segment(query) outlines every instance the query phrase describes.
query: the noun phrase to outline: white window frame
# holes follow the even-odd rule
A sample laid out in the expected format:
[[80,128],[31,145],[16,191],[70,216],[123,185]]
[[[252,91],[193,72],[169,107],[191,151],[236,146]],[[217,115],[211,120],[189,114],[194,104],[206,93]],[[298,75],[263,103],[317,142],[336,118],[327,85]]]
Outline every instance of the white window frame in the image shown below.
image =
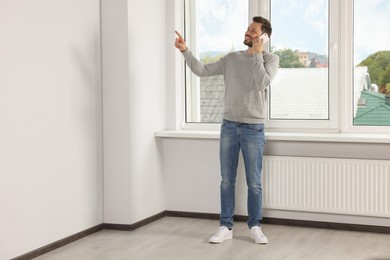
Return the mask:
[[[200,86],[200,79],[195,75],[187,68],[185,70],[185,77],[186,95],[185,99],[186,103],[185,112],[185,119],[191,117],[195,122],[200,121],[201,114],[200,111],[200,89],[192,86]],[[195,20],[196,14],[196,8],[195,1],[188,0],[184,0],[184,7],[185,17],[189,18],[189,21],[186,21],[185,25],[185,29],[186,35],[189,35],[186,40],[187,45],[195,56],[199,52],[196,43],[196,24]],[[191,93],[191,95],[187,95],[187,93]]]
[[[338,17],[338,0],[329,0],[328,7],[328,37],[329,35],[328,44],[328,55],[329,59],[328,76],[328,107],[329,119],[325,120],[312,120],[308,119],[304,120],[278,120],[274,119],[270,120],[269,117],[266,121],[267,131],[290,132],[294,131],[307,132],[339,132],[339,126],[338,111],[339,105],[338,96],[338,67],[339,63],[338,58],[338,35],[337,31]],[[263,15],[267,18],[269,18],[269,11],[271,8],[271,1],[263,1],[264,5],[263,8],[264,10]],[[272,38],[271,40],[270,39],[272,45]],[[272,89],[272,82],[271,87]]]
[[[353,43],[353,0],[329,0],[329,15],[328,19],[329,29],[328,49],[329,61],[329,120],[266,120],[266,130],[273,132],[304,132],[349,133],[389,133],[390,127],[386,126],[353,126],[353,58],[354,54]],[[191,102],[194,101],[184,91],[182,108],[181,129],[200,130],[220,130],[220,123],[198,123],[186,122],[186,112],[187,114],[186,101],[191,107],[196,108],[192,110],[192,116],[200,116],[199,105]],[[270,17],[270,0],[263,1],[253,0],[249,0],[249,7],[248,24],[250,23],[253,16],[260,15],[266,18]],[[194,23],[190,21],[184,24],[184,16],[181,25],[185,32],[187,44],[191,50],[196,51],[196,47],[193,40],[196,35],[189,32],[195,32]],[[186,76],[182,78],[182,82],[185,87],[187,92],[191,90],[191,94],[199,96],[199,91],[193,90],[186,83],[186,78],[191,81],[191,84],[198,84],[199,80],[188,68],[186,71],[182,65],[182,73]],[[189,9],[184,7],[184,1],[187,4],[193,2],[189,0],[182,0],[182,13],[189,12]]]

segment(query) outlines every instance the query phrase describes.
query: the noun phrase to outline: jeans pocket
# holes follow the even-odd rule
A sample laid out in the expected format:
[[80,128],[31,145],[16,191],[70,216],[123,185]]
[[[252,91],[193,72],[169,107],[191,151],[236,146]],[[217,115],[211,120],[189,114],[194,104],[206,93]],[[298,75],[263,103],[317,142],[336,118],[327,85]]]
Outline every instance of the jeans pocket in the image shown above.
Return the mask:
[[264,129],[264,124],[247,124],[249,128],[255,130],[259,131],[263,131]]

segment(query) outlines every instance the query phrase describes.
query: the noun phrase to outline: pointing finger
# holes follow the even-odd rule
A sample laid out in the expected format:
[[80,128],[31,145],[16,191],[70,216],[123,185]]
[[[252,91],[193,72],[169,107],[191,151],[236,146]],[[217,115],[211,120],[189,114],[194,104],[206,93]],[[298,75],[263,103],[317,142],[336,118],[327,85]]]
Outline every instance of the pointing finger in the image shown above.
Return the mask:
[[175,31],[175,32],[180,39],[183,39],[183,36],[177,31]]

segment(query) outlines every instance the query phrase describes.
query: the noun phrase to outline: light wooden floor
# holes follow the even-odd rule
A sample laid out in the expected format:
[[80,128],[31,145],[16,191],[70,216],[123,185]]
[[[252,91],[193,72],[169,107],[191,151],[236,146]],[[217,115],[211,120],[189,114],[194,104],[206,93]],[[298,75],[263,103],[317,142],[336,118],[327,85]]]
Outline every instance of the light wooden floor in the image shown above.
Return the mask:
[[216,230],[218,226],[218,220],[212,220],[169,217],[165,217],[131,232],[104,230],[84,238],[35,259],[44,260],[68,259],[77,260],[112,260],[143,259],[174,260],[199,259],[203,260],[224,259],[235,259],[288,260],[292,259],[319,260],[390,260],[390,235],[382,234],[295,227],[274,225],[263,225],[263,230],[270,240],[268,245],[255,245],[248,236],[248,230],[244,222],[235,222],[234,233],[234,238],[221,244],[209,244],[208,239]]

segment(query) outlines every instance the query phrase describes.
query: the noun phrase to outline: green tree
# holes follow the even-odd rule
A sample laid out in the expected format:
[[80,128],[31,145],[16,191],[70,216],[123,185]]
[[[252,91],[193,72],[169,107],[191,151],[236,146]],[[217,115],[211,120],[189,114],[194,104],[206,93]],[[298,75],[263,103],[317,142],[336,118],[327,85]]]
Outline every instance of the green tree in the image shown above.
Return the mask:
[[390,92],[390,90],[388,87],[390,83],[390,51],[379,51],[370,55],[357,66],[367,66],[370,75],[371,81],[379,86],[382,90],[386,92]]
[[289,49],[283,49],[279,50],[275,50],[274,53],[275,54],[279,56],[279,64],[281,68],[299,68],[306,67],[301,63],[299,61],[299,56],[293,50]]

